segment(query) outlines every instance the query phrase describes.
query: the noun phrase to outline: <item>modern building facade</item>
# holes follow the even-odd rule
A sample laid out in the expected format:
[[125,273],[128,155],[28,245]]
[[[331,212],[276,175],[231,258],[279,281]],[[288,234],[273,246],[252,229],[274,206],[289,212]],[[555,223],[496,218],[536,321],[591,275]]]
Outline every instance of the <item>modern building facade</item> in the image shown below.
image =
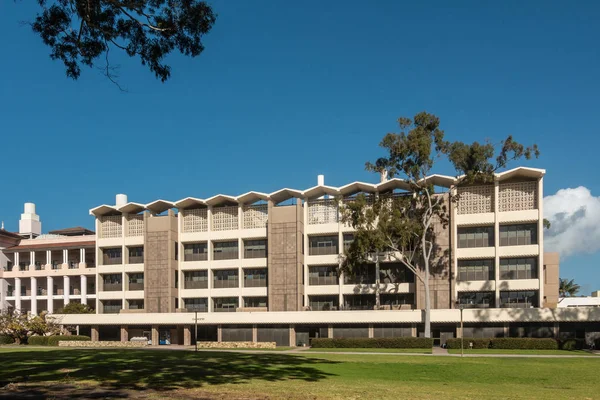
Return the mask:
[[[340,187],[326,186],[321,176],[317,186],[304,190],[282,189],[272,193],[250,192],[239,196],[219,195],[204,199],[190,197],[174,202],[159,200],[146,204],[128,202],[126,195],[117,195],[115,205],[102,205],[89,210],[95,221],[96,235],[76,229],[38,236],[37,232],[2,250],[7,260],[0,278],[2,283],[1,306],[35,313],[45,309],[57,315],[62,322],[96,338],[118,340],[147,335],[156,343],[163,342],[186,344],[193,342],[192,326],[196,321],[200,325],[198,340],[239,341],[275,341],[282,346],[306,343],[313,337],[351,337],[416,336],[422,332],[423,287],[414,275],[391,257],[384,258],[379,268],[368,262],[353,277],[337,273],[341,254],[353,238],[352,229],[340,220],[340,202],[351,201],[356,194],[400,196],[410,188],[402,179],[384,179],[378,184],[356,182]],[[519,168],[498,174],[492,184],[454,188],[456,178],[437,175],[431,177],[433,185],[458,193],[458,202],[448,202],[451,224],[436,226],[436,245],[439,250],[431,280],[432,328],[435,337],[527,335],[541,336],[600,332],[600,310],[583,308],[556,311],[558,299],[559,255],[543,251],[543,169]],[[93,315],[59,315],[61,307],[71,301],[80,301],[97,310]],[[461,312],[464,308],[465,333],[458,328]],[[25,223],[21,237],[27,235],[30,224]]]

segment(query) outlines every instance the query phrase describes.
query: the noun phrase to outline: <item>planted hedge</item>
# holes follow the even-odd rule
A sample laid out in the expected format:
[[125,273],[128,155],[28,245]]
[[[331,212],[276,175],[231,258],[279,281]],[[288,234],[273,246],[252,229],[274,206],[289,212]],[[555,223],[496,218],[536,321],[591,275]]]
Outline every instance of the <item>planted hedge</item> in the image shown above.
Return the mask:
[[586,348],[587,346],[585,339],[567,339],[559,341],[559,348],[562,350],[580,350]]
[[47,344],[50,346],[58,346],[58,342],[61,341],[91,341],[91,338],[89,336],[77,335],[56,335],[52,336],[49,336],[48,339]]
[[403,337],[399,337],[395,338],[324,338],[312,339],[311,343],[311,347],[316,348],[410,348],[418,349],[425,348],[432,348],[433,344],[433,339],[429,338]]
[[29,345],[46,346],[48,345],[48,336],[30,336],[27,341]]
[[[490,343],[492,339],[488,338],[483,339],[481,338],[466,338],[466,336],[463,340],[463,345],[465,349],[471,348],[469,343],[473,343],[473,349],[486,349],[490,347]],[[446,339],[446,344],[448,349],[461,349],[461,339],[459,338]]]
[[537,350],[556,350],[559,348],[557,340],[550,338],[493,338],[490,342],[490,348],[497,349],[514,349]]
[[0,345],[14,344],[15,342],[13,338],[9,336],[5,335],[0,335]]

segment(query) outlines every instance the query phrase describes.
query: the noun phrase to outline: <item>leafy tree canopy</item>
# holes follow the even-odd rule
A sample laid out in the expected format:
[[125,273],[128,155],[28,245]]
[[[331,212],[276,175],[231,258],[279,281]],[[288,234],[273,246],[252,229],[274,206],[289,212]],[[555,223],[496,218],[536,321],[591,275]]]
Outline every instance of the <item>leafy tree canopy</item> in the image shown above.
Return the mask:
[[92,309],[88,306],[84,304],[72,302],[71,302],[64,306],[64,307],[61,313],[64,314],[89,314],[94,313],[94,310]]
[[575,283],[574,279],[568,280],[570,279],[559,278],[559,293],[560,297],[571,297],[575,296],[579,293],[581,286]]
[[167,55],[176,50],[187,56],[196,57],[205,49],[201,38],[210,31],[217,17],[206,2],[198,0],[37,0],[41,9],[31,26],[33,30],[51,50],[50,57],[54,60],[60,60],[65,64],[67,76],[73,79],[79,79],[82,66],[94,67],[100,65],[104,74],[115,83],[115,68],[110,64],[109,53],[112,50],[123,52],[132,57],[136,57],[155,74],[156,78],[164,82],[169,79],[172,68],[163,61]]

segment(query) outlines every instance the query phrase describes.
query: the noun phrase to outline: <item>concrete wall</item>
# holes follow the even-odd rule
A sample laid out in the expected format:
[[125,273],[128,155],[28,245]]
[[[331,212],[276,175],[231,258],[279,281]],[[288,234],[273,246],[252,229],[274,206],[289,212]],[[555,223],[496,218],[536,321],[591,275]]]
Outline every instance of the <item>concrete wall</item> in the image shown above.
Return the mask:
[[542,306],[552,308],[557,307],[559,295],[559,253],[555,252],[550,253],[544,253],[544,269],[543,267],[544,274],[543,278],[544,292],[544,297]]

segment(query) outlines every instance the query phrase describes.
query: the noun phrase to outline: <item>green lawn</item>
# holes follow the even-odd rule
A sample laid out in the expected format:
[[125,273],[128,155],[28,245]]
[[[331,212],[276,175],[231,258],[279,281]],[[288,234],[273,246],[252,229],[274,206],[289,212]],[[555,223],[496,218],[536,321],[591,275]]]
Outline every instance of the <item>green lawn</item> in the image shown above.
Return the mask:
[[[595,354],[582,350],[574,350],[570,351],[564,350],[529,350],[507,349],[465,349],[463,354],[507,354],[530,355],[564,355],[591,356],[595,356]],[[450,349],[447,351],[451,354],[460,354],[462,350],[458,349]]]
[[279,347],[273,348],[228,348],[224,347],[220,348],[199,348],[199,351],[226,350],[237,351],[235,350],[252,351],[285,351],[293,349],[295,349],[295,347],[278,346]]
[[344,352],[377,353],[404,353],[427,354],[431,354],[433,349],[417,349],[385,348],[312,348],[306,351],[313,352]]
[[399,399],[403,398],[420,399],[480,399],[591,399],[600,397],[600,381],[596,378],[600,365],[600,357],[568,358],[473,358],[447,357],[322,354],[305,352],[289,353],[196,352],[179,350],[95,349],[36,349],[23,346],[0,348],[0,387],[6,387],[0,393],[0,398],[14,399],[27,398],[105,398],[232,399]]

